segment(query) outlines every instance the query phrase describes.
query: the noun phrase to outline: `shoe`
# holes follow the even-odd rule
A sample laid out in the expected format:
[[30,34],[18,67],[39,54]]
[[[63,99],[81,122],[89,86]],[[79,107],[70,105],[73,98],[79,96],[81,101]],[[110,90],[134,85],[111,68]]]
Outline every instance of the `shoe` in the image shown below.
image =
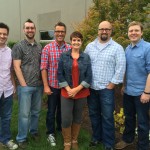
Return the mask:
[[4,150],[4,146],[3,143],[0,142],[0,150]]
[[89,147],[95,147],[100,144],[102,143],[98,141],[91,141],[89,145]]
[[50,142],[51,146],[56,146],[56,142],[54,134],[49,134],[48,138],[47,139],[48,142]]
[[64,128],[62,128],[62,133],[64,141],[64,150],[71,150],[71,125],[70,127]]
[[38,142],[40,139],[40,135],[37,133],[33,134],[31,134],[31,137],[33,140]]
[[71,143],[73,144],[71,145],[73,150],[79,150],[78,140],[78,136],[80,131],[80,126],[82,125],[75,123],[73,123],[71,127],[72,141]]
[[133,144],[134,143],[126,143],[126,142],[122,140],[123,141],[118,142],[115,146],[115,149],[118,150],[124,149],[126,147]]
[[14,150],[18,148],[18,145],[13,142],[13,140],[11,140],[7,142],[5,146],[11,150]]
[[18,142],[18,144],[19,148],[24,149],[28,148],[27,147],[27,143],[28,145],[27,141],[22,141],[24,142]]

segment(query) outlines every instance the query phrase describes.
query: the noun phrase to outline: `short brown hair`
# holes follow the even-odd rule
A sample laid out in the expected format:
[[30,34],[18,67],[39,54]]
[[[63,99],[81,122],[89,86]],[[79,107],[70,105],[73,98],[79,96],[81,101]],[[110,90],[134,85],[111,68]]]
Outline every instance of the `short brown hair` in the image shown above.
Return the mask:
[[66,32],[66,25],[62,22],[58,21],[60,22],[56,23],[54,27],[56,28],[56,26],[63,26],[65,29]]
[[128,30],[129,28],[130,27],[135,25],[139,25],[141,29],[142,32],[143,30],[143,26],[140,22],[135,21],[131,22],[128,26]]
[[7,36],[9,33],[9,28],[7,24],[6,26],[6,24],[1,22],[0,24],[0,28],[3,28],[7,30]]
[[72,38],[80,38],[82,42],[83,40],[83,36],[80,32],[76,31],[74,32],[70,35],[70,40],[72,40]]
[[30,19],[27,19],[24,23],[23,28],[25,28],[25,23],[30,22],[28,23],[33,23],[34,24],[34,28],[35,26],[34,22]]

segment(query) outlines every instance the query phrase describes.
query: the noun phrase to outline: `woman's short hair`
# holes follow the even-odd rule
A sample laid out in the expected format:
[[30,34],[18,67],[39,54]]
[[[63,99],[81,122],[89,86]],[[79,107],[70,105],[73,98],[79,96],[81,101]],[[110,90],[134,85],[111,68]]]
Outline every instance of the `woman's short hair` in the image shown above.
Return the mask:
[[70,35],[70,38],[71,42],[73,38],[80,38],[82,42],[83,40],[83,36],[80,32],[76,31],[74,32]]

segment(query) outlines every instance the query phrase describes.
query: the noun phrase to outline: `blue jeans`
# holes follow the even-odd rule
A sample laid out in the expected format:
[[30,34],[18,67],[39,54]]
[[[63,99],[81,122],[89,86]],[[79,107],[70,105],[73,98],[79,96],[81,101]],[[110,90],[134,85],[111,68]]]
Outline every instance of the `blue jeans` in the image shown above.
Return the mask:
[[136,119],[137,117],[138,133],[138,150],[148,150],[149,148],[149,103],[146,103],[144,104],[140,102],[140,97],[142,96],[132,96],[125,94],[124,93],[123,103],[124,107],[125,121],[125,129],[123,135],[123,140],[128,143],[129,143],[133,142],[135,134],[136,123]]
[[11,137],[10,126],[11,119],[12,109],[13,100],[13,96],[12,95],[8,96],[10,97],[4,98],[4,94],[3,94],[0,99],[0,142],[4,144],[5,144],[9,141]]
[[93,141],[98,141],[103,142],[104,146],[107,147],[113,147],[115,142],[115,135],[114,118],[113,114],[114,110],[114,90],[105,89],[99,90],[90,89],[90,95],[87,100],[88,104],[89,111],[89,115],[91,120],[92,128],[93,131],[92,138]]
[[48,109],[46,118],[47,134],[54,134],[55,132],[55,117],[56,115],[57,130],[60,131],[61,131],[61,105],[60,101],[61,97],[60,93],[60,89],[58,89],[50,87],[53,93],[50,95],[48,95],[48,99],[47,103],[48,105]]
[[16,138],[17,141],[20,142],[26,141],[27,135],[29,130],[31,134],[34,134],[38,132],[38,121],[41,108],[41,103],[43,92],[43,86],[32,87],[26,86],[27,87],[18,86],[18,91],[19,109],[18,127],[18,134]]

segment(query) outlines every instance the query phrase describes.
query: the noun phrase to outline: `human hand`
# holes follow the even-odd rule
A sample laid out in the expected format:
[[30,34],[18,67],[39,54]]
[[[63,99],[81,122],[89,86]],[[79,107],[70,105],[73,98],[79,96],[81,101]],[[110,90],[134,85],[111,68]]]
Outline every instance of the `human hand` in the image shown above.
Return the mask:
[[70,98],[71,96],[72,98],[76,96],[75,95],[78,93],[78,89],[77,88],[73,88],[67,91]]
[[49,86],[44,86],[44,93],[48,95],[51,95],[53,93],[50,88]]
[[143,103],[148,103],[150,100],[150,95],[148,94],[143,93],[141,96],[140,101]]
[[107,86],[106,88],[109,89],[114,89],[115,86],[116,85],[110,82]]

